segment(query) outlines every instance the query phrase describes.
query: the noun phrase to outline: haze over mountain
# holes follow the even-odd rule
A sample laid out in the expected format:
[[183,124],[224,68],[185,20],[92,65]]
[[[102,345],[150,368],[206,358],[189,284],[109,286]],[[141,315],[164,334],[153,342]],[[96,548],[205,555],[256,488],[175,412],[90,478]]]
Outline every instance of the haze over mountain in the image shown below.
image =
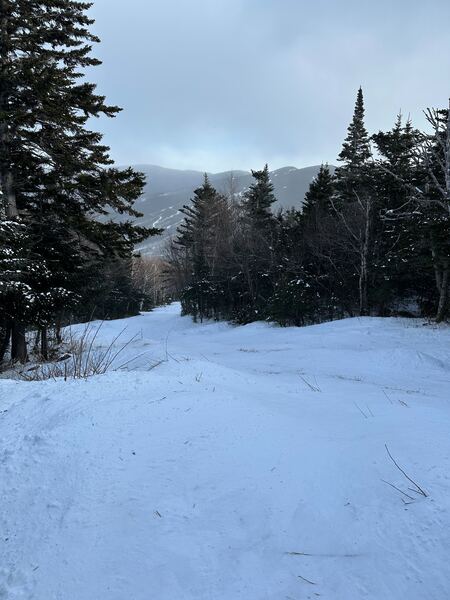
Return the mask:
[[[142,171],[147,176],[147,184],[143,195],[136,204],[136,209],[143,213],[143,217],[137,220],[140,224],[150,227],[157,227],[165,229],[163,235],[151,238],[138,248],[145,254],[160,255],[168,237],[175,232],[183,217],[180,209],[189,202],[194,190],[201,185],[205,173],[192,170],[181,170],[166,168],[154,165],[133,165],[136,169]],[[282,208],[300,207],[310,183],[319,171],[319,165],[299,169],[291,166],[271,171],[271,178],[274,185],[277,201],[274,207],[275,211]],[[237,196],[241,196],[253,181],[250,171],[227,171],[219,173],[208,174],[212,185],[220,192],[229,193],[231,188]]]

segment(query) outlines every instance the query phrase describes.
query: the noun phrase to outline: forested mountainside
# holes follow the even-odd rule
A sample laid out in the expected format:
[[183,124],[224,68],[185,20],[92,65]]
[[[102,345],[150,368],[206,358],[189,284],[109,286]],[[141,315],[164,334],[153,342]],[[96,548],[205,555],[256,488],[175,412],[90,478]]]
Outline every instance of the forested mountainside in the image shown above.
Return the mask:
[[[154,227],[163,228],[163,235],[156,237],[148,238],[139,245],[139,249],[145,254],[158,255],[162,253],[168,237],[173,234],[184,218],[179,209],[189,202],[194,190],[202,184],[204,173],[199,171],[171,169],[153,165],[133,165],[134,169],[145,174],[147,182],[142,196],[136,203],[136,207],[143,216],[136,221],[147,227]],[[274,212],[280,209],[300,208],[310,185],[312,181],[318,174],[320,165],[301,168],[289,166],[272,171],[270,175],[273,182],[277,200],[273,207]],[[208,175],[211,182],[217,190],[225,194],[232,193],[240,197],[250,186],[253,179],[250,172],[237,170],[218,173]]]

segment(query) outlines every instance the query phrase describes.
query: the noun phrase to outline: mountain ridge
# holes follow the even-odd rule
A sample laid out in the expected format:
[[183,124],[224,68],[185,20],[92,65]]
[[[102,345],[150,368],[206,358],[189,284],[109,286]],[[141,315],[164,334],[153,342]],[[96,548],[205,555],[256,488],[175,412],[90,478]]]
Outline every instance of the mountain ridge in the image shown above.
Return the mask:
[[[143,195],[136,203],[135,208],[144,215],[136,220],[138,224],[149,227],[158,227],[165,230],[161,236],[150,238],[136,249],[144,254],[153,255],[162,255],[167,240],[181,222],[183,217],[180,209],[190,201],[196,188],[202,184],[204,172],[193,170],[184,170],[148,164],[134,164],[133,168],[144,173],[147,179]],[[277,169],[270,172],[277,201],[274,205],[274,210],[287,209],[294,207],[300,208],[310,184],[318,172],[320,165],[314,165],[300,168],[288,166]],[[227,193],[232,185],[234,193],[238,196],[242,196],[253,180],[251,172],[239,170],[207,173],[211,183],[219,192]],[[334,166],[330,166],[330,170],[334,170]]]

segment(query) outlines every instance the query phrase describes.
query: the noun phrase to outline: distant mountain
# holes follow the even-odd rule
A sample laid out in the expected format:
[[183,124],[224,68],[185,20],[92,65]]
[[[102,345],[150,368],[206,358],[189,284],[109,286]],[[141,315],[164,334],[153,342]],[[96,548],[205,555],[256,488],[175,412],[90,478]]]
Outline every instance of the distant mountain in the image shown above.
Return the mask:
[[[145,254],[156,255],[160,254],[169,236],[175,233],[177,227],[182,220],[183,215],[179,212],[184,204],[188,204],[194,190],[201,185],[204,173],[197,171],[171,169],[152,165],[134,165],[133,168],[142,172],[147,176],[147,183],[143,196],[136,202],[136,209],[143,213],[143,217],[137,220],[138,223],[150,227],[156,227],[165,229],[163,236],[151,238],[138,248]],[[310,183],[319,171],[319,165],[305,168],[285,167],[271,172],[271,177],[275,190],[275,194],[278,200],[273,209],[283,208],[300,207]],[[211,182],[220,192],[226,192],[230,190],[231,184],[236,194],[242,195],[253,181],[251,173],[244,171],[230,171],[222,173],[208,174]]]

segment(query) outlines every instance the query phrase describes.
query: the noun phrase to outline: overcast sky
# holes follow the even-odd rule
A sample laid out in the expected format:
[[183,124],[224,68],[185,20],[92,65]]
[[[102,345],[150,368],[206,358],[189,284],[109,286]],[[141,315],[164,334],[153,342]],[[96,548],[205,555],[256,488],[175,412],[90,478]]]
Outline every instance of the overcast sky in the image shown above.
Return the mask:
[[390,128],[398,111],[411,115],[416,125],[423,125],[421,111],[428,106],[446,106],[450,92],[450,0],[217,0],[95,0],[91,14],[96,20],[95,31],[103,40],[94,53],[105,62],[90,75],[111,103],[119,104],[125,110],[115,119],[96,122],[112,149],[112,156],[119,163],[150,163],[179,168],[190,168],[213,171],[258,168],[267,161],[272,169],[288,165],[300,167],[323,162],[334,163],[352,115],[357,88],[362,85],[365,94],[367,127],[372,131]]

